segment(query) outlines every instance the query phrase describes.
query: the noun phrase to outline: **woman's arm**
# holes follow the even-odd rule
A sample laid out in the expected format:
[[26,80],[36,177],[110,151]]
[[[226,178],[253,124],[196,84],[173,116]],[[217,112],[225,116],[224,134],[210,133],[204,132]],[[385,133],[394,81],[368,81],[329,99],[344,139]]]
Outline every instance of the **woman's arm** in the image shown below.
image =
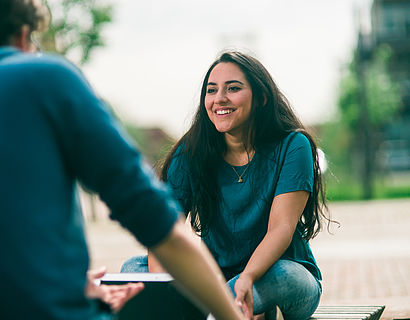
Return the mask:
[[216,319],[245,319],[234,303],[233,297],[226,285],[222,273],[206,247],[202,244],[198,245],[190,234],[186,232],[186,228],[183,222],[179,221],[174,226],[170,233],[165,240],[155,247],[151,248],[152,252],[163,266],[171,273],[189,297],[196,302],[204,311],[212,313]]
[[236,300],[238,304],[242,305],[246,314],[252,314],[253,310],[252,285],[257,280],[281,257],[290,244],[298,222],[302,214],[310,194],[306,191],[297,191],[281,194],[275,197],[271,207],[267,232],[265,236],[253,253],[240,277],[236,282],[235,289],[237,296]]

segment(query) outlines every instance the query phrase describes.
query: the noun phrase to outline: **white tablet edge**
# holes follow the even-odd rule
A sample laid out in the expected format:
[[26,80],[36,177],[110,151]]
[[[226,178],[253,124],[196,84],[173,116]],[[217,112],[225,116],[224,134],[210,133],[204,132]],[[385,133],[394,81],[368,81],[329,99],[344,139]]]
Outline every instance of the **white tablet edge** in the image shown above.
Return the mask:
[[106,273],[102,278],[94,280],[96,285],[100,285],[101,281],[112,281],[135,282],[168,282],[174,280],[172,276],[168,273],[150,273],[143,272],[139,273]]

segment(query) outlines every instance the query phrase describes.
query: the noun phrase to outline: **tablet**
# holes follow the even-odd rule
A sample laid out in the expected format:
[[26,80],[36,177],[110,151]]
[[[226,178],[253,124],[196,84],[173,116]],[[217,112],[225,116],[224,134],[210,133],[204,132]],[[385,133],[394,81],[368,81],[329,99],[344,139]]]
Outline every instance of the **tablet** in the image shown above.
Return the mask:
[[173,284],[174,280],[170,274],[166,273],[108,273],[99,279],[101,284],[112,285],[119,285],[131,282],[143,282],[145,286],[142,291],[126,303],[117,316],[117,320],[155,320],[159,319],[180,320],[199,320],[208,318],[202,312],[176,289]]
[[166,273],[153,273],[144,272],[140,273],[107,273],[101,278],[96,280],[102,284],[123,284],[132,282],[155,283],[153,282],[162,283],[166,283],[170,282],[174,280],[170,274]]

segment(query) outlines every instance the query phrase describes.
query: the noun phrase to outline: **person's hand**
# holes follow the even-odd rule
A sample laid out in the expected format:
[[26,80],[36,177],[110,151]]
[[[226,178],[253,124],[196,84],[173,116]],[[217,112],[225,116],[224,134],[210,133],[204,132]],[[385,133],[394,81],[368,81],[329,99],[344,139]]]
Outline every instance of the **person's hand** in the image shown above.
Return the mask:
[[140,292],[144,287],[143,283],[130,283],[123,285],[97,285],[95,281],[103,276],[106,272],[106,268],[104,267],[98,270],[91,270],[87,272],[87,282],[85,290],[85,293],[88,298],[96,298],[101,300],[110,305],[111,309],[115,312],[118,312],[123,306],[126,302]]
[[238,279],[235,284],[234,290],[236,294],[236,298],[235,301],[240,308],[243,312],[246,319],[253,319],[253,297],[252,290],[253,282],[249,276],[242,274]]
[[139,293],[144,287],[143,283],[130,283],[123,285],[101,285],[100,287],[102,294],[102,299],[105,303],[109,304],[113,312],[116,313],[123,307],[125,303]]

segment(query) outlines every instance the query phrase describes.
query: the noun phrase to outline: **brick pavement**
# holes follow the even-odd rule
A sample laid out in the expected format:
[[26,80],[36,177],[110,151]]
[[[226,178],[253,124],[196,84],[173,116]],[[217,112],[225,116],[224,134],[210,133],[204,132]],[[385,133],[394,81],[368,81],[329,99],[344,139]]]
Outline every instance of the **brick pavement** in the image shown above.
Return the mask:
[[[330,208],[332,216],[341,223],[341,228],[332,228],[333,235],[323,232],[312,241],[311,245],[323,274],[323,284],[324,290],[321,305],[387,305],[382,319],[410,318],[410,198],[399,200],[337,203],[331,203]],[[130,256],[143,253],[145,249],[138,244],[129,233],[120,228],[117,224],[106,219],[101,219],[95,223],[87,223],[88,242],[90,246],[91,264],[94,268],[105,264],[109,272],[118,272],[123,261]]]
[[386,305],[382,319],[405,318],[410,318],[410,199],[402,199],[404,200],[334,203],[330,207],[332,216],[341,223],[340,229],[333,228],[334,235],[322,233],[312,241],[311,245],[323,274],[323,283],[324,291],[321,304],[326,305],[336,304],[343,305],[355,305],[359,304],[376,305]]

